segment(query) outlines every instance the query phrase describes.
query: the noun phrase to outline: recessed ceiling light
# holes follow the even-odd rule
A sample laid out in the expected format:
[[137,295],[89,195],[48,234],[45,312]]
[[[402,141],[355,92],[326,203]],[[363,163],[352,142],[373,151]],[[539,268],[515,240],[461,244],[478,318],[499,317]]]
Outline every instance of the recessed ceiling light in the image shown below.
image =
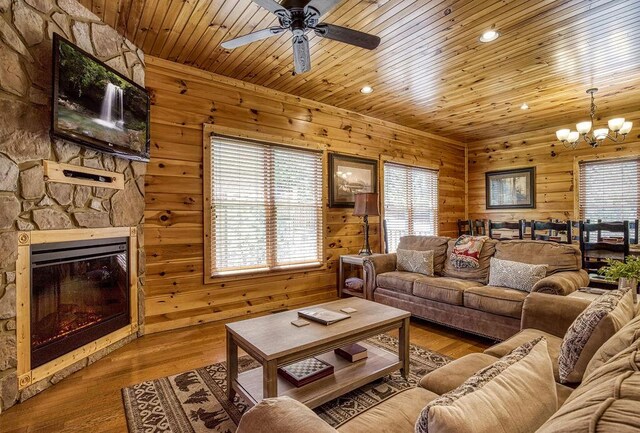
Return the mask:
[[524,103],[519,107],[523,110],[528,110],[529,108],[528,104],[526,103]]
[[366,94],[370,94],[372,93],[374,89],[370,86],[364,86],[360,91],[361,93]]
[[497,39],[500,35],[499,31],[493,30],[488,30],[483,33],[480,38],[479,37],[480,42],[486,43],[491,42]]

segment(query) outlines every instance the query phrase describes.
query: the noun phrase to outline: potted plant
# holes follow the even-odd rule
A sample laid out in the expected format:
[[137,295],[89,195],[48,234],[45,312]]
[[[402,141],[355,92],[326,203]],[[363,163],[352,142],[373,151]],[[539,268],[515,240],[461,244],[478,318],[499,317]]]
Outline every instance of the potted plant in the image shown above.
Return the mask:
[[608,265],[598,270],[598,273],[604,276],[609,281],[618,281],[618,287],[621,288],[630,286],[633,292],[634,303],[637,302],[637,291],[638,281],[640,278],[640,256],[628,256],[624,262],[619,260],[609,259],[606,260]]

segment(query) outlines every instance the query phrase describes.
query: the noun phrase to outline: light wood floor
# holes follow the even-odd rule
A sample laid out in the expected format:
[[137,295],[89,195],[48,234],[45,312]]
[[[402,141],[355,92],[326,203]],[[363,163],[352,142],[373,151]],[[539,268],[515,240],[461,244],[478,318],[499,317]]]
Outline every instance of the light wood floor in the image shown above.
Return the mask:
[[[225,337],[223,324],[206,324],[142,337],[62,381],[58,384],[25,402],[17,405],[0,415],[0,432],[6,433],[59,432],[117,433],[127,431],[120,391],[124,387],[143,381],[174,374],[225,360]],[[412,319],[410,337],[412,343],[457,358],[470,353],[479,352],[491,345],[492,341],[421,321]]]

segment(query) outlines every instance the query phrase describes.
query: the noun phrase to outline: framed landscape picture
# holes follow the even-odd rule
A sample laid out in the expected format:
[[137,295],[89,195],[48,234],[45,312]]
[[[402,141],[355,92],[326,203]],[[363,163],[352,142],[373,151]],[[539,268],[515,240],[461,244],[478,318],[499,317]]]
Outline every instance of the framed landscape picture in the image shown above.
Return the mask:
[[331,153],[329,156],[329,206],[333,208],[340,207],[354,207],[355,197],[356,193],[370,192],[377,193],[377,160],[371,160]]
[[486,188],[486,209],[535,208],[535,167],[526,168],[510,170],[488,172],[485,174]]

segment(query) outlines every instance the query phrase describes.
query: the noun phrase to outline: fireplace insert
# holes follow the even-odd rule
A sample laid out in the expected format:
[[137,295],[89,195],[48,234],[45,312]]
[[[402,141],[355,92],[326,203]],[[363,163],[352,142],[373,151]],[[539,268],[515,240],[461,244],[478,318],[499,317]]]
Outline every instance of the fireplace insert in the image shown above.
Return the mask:
[[129,252],[128,237],[41,244],[31,246],[31,368],[35,368],[101,337],[130,324],[129,273]]

